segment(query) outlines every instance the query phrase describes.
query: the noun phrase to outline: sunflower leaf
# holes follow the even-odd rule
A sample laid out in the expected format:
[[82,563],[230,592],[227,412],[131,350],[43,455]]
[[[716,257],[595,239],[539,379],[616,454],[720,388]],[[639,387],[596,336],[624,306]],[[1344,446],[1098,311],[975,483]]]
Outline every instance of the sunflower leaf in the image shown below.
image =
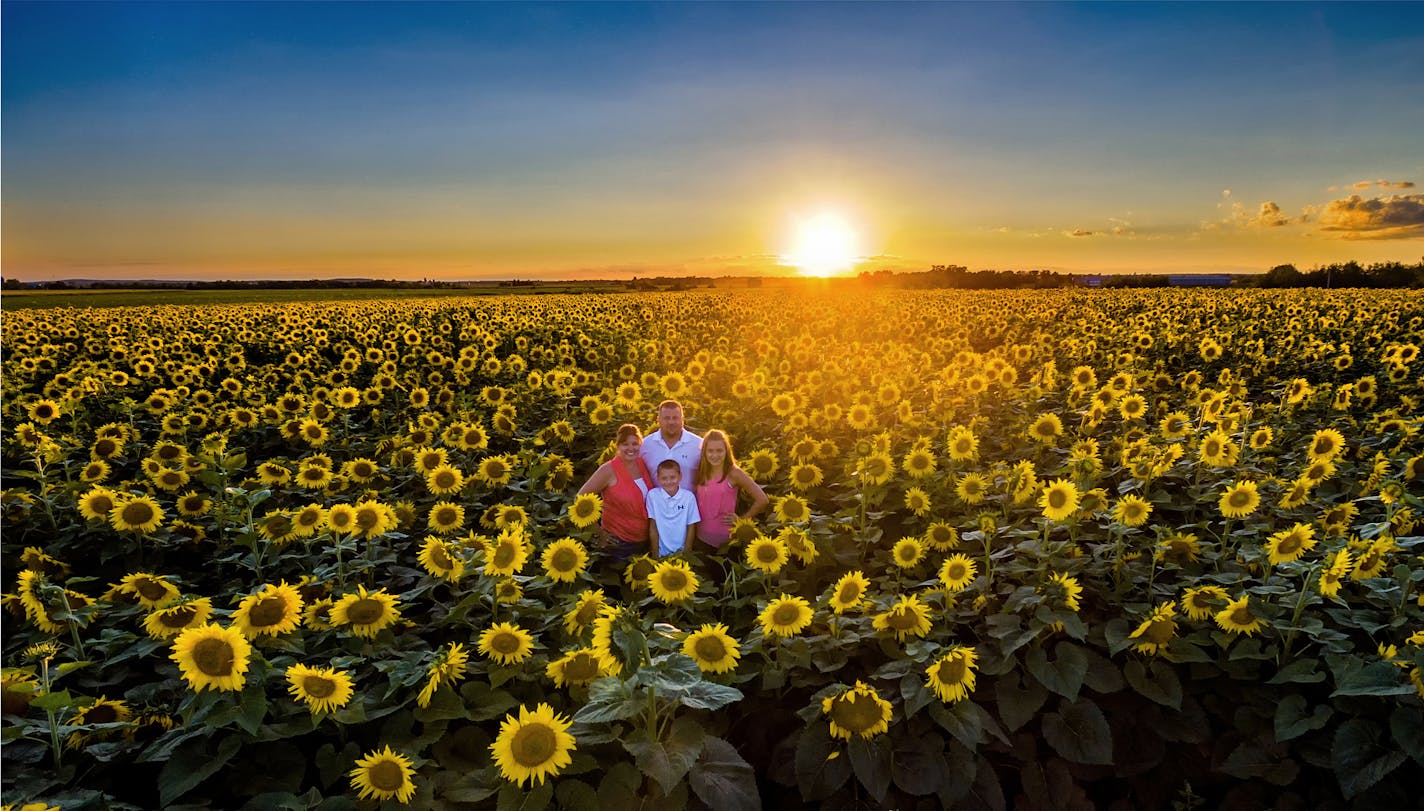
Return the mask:
[[231,735],[222,740],[215,752],[210,752],[207,747],[193,747],[179,750],[165,763],[158,777],[158,787],[162,804],[166,807],[223,768],[241,747],[240,736]]
[[882,735],[868,741],[860,736],[852,737],[848,747],[851,764],[857,778],[877,804],[883,805],[891,783],[892,775],[892,752],[887,737]]
[[1180,710],[1183,693],[1181,682],[1174,670],[1168,664],[1153,660],[1148,667],[1138,661],[1132,660],[1125,665],[1123,673],[1129,684],[1141,695],[1159,704]]
[[1087,699],[1071,703],[1061,702],[1059,711],[1045,715],[1042,724],[1043,737],[1058,753],[1071,762],[1096,765],[1106,765],[1112,762],[1112,733],[1104,715],[1095,703]]
[[1353,798],[1376,784],[1409,758],[1404,751],[1386,749],[1379,742],[1381,727],[1374,722],[1356,717],[1345,722],[1336,731],[1332,744],[1331,760],[1343,794],[1348,799]]
[[754,770],[741,756],[731,744],[718,737],[708,736],[705,740],[703,749],[689,774],[689,783],[694,793],[708,806],[719,811],[759,811],[762,807]]
[[704,744],[705,732],[700,724],[684,715],[675,720],[666,740],[651,740],[645,731],[639,730],[624,741],[624,748],[634,755],[635,761],[641,771],[655,780],[667,795],[671,795],[679,782],[685,777],[702,750]]
[[1089,664],[1081,646],[1068,642],[1058,643],[1054,651],[1057,658],[1050,662],[1046,648],[1037,646],[1029,652],[1026,661],[1029,672],[1044,686],[1071,701],[1076,700],[1087,674]]
[[1324,704],[1316,706],[1313,712],[1307,714],[1308,700],[1300,694],[1292,694],[1287,696],[1277,704],[1274,719],[1275,741],[1282,742],[1293,739],[1310,731],[1324,727],[1334,712],[1329,705]]
[[1391,714],[1390,725],[1393,739],[1405,752],[1417,762],[1424,763],[1424,716],[1417,707],[1400,706]]
[[525,790],[514,784],[507,784],[498,791],[497,811],[541,811],[549,805],[554,795],[554,781],[541,781]]
[[813,802],[826,799],[837,793],[851,776],[852,768],[847,758],[843,757],[837,742],[830,736],[827,724],[813,724],[805,729],[797,741],[795,753],[795,769],[797,785],[803,798]]
[[939,791],[947,766],[943,753],[945,741],[937,735],[905,736],[896,740],[892,752],[892,778],[895,785],[907,793],[918,796],[930,795]]
[[573,721],[579,723],[598,723],[635,717],[646,708],[646,701],[637,697],[626,682],[614,677],[605,677],[592,682],[589,687],[589,700],[573,717]]

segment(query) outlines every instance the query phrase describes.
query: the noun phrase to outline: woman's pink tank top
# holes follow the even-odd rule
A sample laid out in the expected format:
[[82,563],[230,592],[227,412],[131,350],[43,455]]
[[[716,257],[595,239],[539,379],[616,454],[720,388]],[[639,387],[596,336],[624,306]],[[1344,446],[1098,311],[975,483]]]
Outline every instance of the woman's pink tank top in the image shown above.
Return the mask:
[[730,529],[725,524],[722,517],[729,514],[735,515],[738,493],[737,486],[728,478],[721,480],[713,480],[696,486],[696,495],[701,521],[698,525],[697,538],[710,546],[719,547],[728,541]]

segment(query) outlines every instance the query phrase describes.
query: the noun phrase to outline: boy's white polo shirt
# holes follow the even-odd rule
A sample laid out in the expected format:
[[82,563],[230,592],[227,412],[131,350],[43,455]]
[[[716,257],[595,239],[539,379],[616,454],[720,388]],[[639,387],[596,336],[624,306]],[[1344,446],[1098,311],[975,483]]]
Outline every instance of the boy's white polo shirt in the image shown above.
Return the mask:
[[675,495],[669,495],[663,487],[656,487],[645,496],[645,504],[648,517],[655,522],[659,536],[659,557],[683,550],[686,539],[687,526],[701,522],[700,514],[695,496],[690,490],[679,489]]

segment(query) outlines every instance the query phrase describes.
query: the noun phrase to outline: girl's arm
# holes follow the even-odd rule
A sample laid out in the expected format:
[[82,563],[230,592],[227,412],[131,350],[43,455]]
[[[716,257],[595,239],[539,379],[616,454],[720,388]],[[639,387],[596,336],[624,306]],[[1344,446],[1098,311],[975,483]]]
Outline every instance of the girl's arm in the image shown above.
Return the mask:
[[753,500],[751,505],[741,518],[752,518],[766,510],[769,505],[769,498],[762,487],[749,476],[745,471],[738,467],[731,470],[731,478],[741,491],[749,496]]

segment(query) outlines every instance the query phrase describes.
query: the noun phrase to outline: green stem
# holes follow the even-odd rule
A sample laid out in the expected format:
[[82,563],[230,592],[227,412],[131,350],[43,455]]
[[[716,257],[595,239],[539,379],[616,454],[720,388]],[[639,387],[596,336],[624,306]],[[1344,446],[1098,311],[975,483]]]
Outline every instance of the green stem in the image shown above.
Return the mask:
[[[85,649],[78,632],[78,623],[76,619],[71,618],[67,623],[69,627],[75,647],[76,647],[79,659],[82,660],[86,658]],[[71,611],[71,617],[74,612]]]
[[[59,736],[55,710],[47,707],[46,712],[49,728],[55,771],[59,770],[62,766],[62,748]],[[42,680],[44,692],[47,696],[51,691],[51,683],[49,673],[49,660],[46,656],[41,662],[42,670]]]
[[1318,564],[1309,569],[1301,584],[1300,591],[1292,616],[1291,627],[1284,642],[1277,664],[1278,668],[1289,660],[1290,652],[1293,642],[1297,633],[1299,620],[1303,612],[1306,597],[1311,583],[1320,570],[1320,565]]

